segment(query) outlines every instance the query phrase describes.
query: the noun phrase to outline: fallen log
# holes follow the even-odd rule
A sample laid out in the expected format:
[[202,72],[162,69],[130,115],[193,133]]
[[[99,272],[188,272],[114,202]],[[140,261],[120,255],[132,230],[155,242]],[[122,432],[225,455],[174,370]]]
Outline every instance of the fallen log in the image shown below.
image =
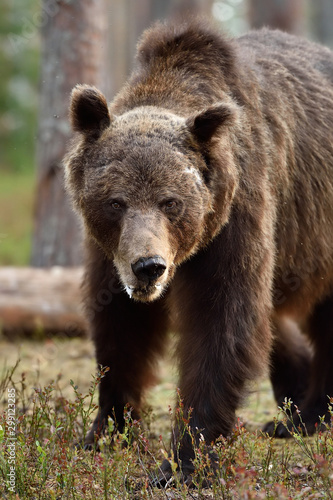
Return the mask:
[[87,329],[82,311],[80,285],[83,272],[83,268],[67,268],[58,266],[50,268],[36,268],[0,267],[0,329],[5,336],[11,336],[19,334],[34,336],[53,334],[71,336],[85,335]]

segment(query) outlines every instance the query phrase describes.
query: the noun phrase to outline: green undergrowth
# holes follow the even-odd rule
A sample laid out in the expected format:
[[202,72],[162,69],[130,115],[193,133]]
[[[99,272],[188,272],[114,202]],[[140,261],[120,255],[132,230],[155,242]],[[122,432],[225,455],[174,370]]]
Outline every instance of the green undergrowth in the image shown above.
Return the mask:
[[0,265],[11,265],[15,266],[28,265],[30,258],[33,218],[33,203],[35,188],[35,182],[34,173],[25,171],[21,172],[9,172],[0,169]]
[[[125,428],[123,433],[115,432],[115,422],[110,418],[108,431],[99,444],[101,452],[83,450],[79,443],[87,431],[96,412],[97,387],[106,370],[92,378],[89,390],[83,395],[73,381],[69,382],[73,397],[64,398],[58,379],[41,388],[36,381],[34,389],[28,388],[24,373],[19,375],[19,365],[3,372],[0,384],[0,393],[3,410],[0,419],[0,490],[2,498],[11,499],[179,499],[320,499],[333,498],[333,434],[331,429],[306,439],[295,427],[291,433],[291,440],[278,440],[265,436],[259,431],[248,431],[239,420],[230,438],[219,438],[211,449],[200,437],[195,448],[195,473],[192,478],[192,488],[183,483],[175,463],[171,461],[175,473],[166,490],[152,486],[149,478],[154,477],[163,459],[168,456],[168,434],[163,430],[159,431],[158,422],[151,411],[146,410],[142,422],[132,421],[129,407],[125,411]],[[217,472],[214,476],[209,466],[209,453],[214,450],[218,465]],[[279,417],[287,421],[291,402],[287,402]],[[183,417],[181,406],[176,416],[191,431]],[[170,408],[169,416],[171,422],[175,416]]]

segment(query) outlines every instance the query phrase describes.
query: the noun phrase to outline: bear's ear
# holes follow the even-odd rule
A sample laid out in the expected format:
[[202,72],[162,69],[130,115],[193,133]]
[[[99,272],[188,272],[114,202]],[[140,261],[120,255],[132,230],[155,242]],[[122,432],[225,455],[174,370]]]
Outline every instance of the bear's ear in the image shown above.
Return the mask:
[[187,119],[186,123],[191,133],[199,143],[204,143],[210,140],[218,130],[233,123],[235,121],[236,109],[226,104],[222,103],[208,108],[198,114]]
[[72,91],[70,105],[70,121],[73,130],[77,132],[95,137],[99,137],[103,130],[110,126],[111,120],[106,100],[104,96],[97,88],[86,85],[76,85]]

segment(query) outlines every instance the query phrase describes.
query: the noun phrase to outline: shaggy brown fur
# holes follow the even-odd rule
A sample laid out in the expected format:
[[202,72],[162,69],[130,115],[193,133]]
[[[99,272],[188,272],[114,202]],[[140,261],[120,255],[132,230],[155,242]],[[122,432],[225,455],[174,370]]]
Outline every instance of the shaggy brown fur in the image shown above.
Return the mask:
[[[277,31],[261,30],[230,41],[201,20],[182,25],[156,25],[145,33],[139,45],[135,71],[108,111],[104,96],[96,89],[81,84],[73,90],[70,115],[73,127],[80,134],[66,159],[67,186],[86,227],[87,261],[84,286],[87,305],[112,283],[118,283],[111,299],[90,316],[98,363],[111,368],[100,384],[100,411],[85,443],[90,444],[103,429],[107,416],[115,414],[118,424],[122,425],[124,404],[129,403],[138,411],[144,387],[151,383],[156,356],[161,354],[171,320],[178,334],[179,384],[186,414],[193,407],[190,426],[201,431],[208,443],[231,431],[246,382],[264,371],[272,357],[272,381],[278,402],[290,396],[300,405],[308,431],[312,433],[320,415],[327,414],[327,395],[333,395],[333,55],[328,49]],[[179,452],[185,474],[191,473],[192,448],[185,434]],[[299,345],[299,334],[283,317],[294,317],[313,345],[313,360],[308,347]],[[283,437],[287,432],[282,426],[277,432]]]

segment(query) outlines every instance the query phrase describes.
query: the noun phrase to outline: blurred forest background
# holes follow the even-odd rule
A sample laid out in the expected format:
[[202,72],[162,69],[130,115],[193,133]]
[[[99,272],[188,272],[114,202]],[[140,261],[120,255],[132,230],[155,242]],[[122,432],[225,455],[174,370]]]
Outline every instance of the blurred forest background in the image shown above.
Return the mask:
[[[44,269],[54,266],[77,266],[81,264],[81,238],[79,225],[68,203],[63,189],[61,160],[70,136],[67,113],[70,90],[77,83],[94,84],[102,90],[110,101],[129,74],[133,62],[136,42],[141,33],[152,21],[180,14],[201,13],[215,18],[224,30],[234,35],[265,25],[302,35],[333,47],[333,0],[68,0],[2,0],[0,6],[0,264],[0,316],[2,292],[12,280],[11,274],[4,278],[1,273],[5,266],[12,266],[15,277],[19,276],[18,266],[31,266]],[[22,275],[10,293],[12,298],[23,283],[33,280],[35,275]],[[41,274],[38,290],[43,289],[43,278]]]

